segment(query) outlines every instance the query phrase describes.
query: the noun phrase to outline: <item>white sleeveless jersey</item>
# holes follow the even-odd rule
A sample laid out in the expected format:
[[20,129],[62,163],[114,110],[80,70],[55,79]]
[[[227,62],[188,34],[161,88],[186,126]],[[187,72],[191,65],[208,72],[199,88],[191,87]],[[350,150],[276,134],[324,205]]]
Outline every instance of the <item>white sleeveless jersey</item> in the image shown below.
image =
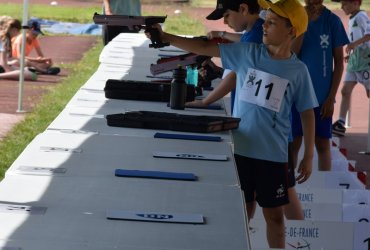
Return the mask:
[[[348,37],[351,43],[361,38],[367,34],[370,34],[370,20],[366,12],[361,10],[355,15],[350,18],[349,23],[349,32]],[[369,47],[370,49],[370,41],[367,42],[361,45],[363,47]]]

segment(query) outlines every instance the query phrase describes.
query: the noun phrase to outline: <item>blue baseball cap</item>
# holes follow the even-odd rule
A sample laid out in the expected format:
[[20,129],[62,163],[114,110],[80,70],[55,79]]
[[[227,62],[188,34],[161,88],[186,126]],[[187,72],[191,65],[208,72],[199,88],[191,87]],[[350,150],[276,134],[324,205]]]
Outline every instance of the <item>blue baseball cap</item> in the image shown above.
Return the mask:
[[222,18],[225,12],[229,9],[234,11],[238,11],[239,9],[240,4],[245,2],[245,0],[217,0],[217,2],[216,9],[206,17],[206,19],[211,20],[217,20]]
[[43,35],[45,34],[41,31],[39,22],[34,20],[30,20],[29,19],[28,24],[29,29],[31,29],[33,33],[37,34],[38,35],[40,34]]

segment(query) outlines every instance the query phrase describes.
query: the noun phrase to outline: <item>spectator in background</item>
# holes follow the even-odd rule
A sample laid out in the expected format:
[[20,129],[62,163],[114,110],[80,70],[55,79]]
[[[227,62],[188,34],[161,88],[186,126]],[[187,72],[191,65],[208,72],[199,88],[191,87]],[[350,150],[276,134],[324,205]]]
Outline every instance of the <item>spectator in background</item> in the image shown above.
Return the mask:
[[[103,0],[103,14],[108,15],[122,15],[137,16],[141,16],[141,4],[140,0]],[[103,25],[103,41],[105,45],[115,37],[119,34],[124,32],[127,33],[131,32],[132,33],[138,31],[130,31],[127,27],[121,26],[111,26]]]
[[19,35],[22,27],[21,22],[17,19],[10,19],[8,23],[8,28],[7,35],[8,33],[9,44],[8,48],[7,55],[8,64],[16,66],[19,65],[19,61],[17,58],[13,58],[12,55],[12,44],[16,36],[17,37]]
[[345,124],[346,116],[349,109],[351,94],[357,82],[361,83],[365,88],[367,96],[369,99],[370,79],[370,20],[365,11],[360,10],[361,4],[361,0],[332,0],[336,2],[341,2],[342,8],[346,15],[350,15],[348,29],[348,37],[350,41],[346,48],[347,55],[345,59],[348,63],[343,86],[341,90],[342,99],[341,102],[339,115],[339,119],[334,123],[332,128],[333,134],[340,136],[344,136],[346,131]]
[[[2,28],[0,32],[0,79],[5,79],[18,80],[20,75],[20,71],[17,67],[13,66],[9,60],[9,56],[11,49],[11,40],[12,34],[16,33],[19,25],[20,25],[19,21],[13,19],[9,19],[2,24]],[[36,73],[32,72],[27,68],[24,68],[24,76],[26,80],[36,80],[37,78]]]
[[[327,171],[331,170],[331,150],[330,139],[332,135],[332,119],[334,108],[335,97],[340,83],[344,67],[343,54],[343,46],[349,42],[343,25],[339,17],[333,13],[323,5],[323,0],[305,0],[306,5],[305,8],[308,14],[309,22],[306,33],[301,37],[296,39],[293,48],[303,62],[307,65],[318,101],[320,106],[314,109],[315,113],[315,144],[318,157],[318,169],[322,171]],[[298,154],[302,141],[302,136],[303,132],[299,115],[293,105],[292,112],[293,153],[294,164],[297,162]]]
[[[25,60],[25,65],[33,68],[37,73],[55,75],[60,72],[60,68],[56,67],[52,67],[52,59],[44,56],[37,37],[41,34],[44,35],[40,28],[40,24],[36,21],[30,20],[28,24],[29,28],[26,33]],[[21,55],[21,51],[22,39],[23,35],[21,33],[12,39],[12,57],[19,59]],[[29,57],[30,53],[35,49],[36,53],[37,53],[38,57]]]
[[7,25],[9,21],[13,20],[14,19],[10,16],[2,15],[4,16],[0,16],[0,30],[4,30],[5,26]]

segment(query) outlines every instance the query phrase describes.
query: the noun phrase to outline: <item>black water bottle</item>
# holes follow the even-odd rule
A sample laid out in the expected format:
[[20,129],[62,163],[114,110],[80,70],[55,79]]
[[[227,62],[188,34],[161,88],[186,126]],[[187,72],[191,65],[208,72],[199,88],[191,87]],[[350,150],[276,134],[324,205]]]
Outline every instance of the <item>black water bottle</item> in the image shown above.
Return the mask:
[[173,72],[173,79],[171,83],[170,104],[171,109],[176,109],[181,110],[185,108],[186,95],[187,85],[185,81],[187,71],[180,66],[176,69]]

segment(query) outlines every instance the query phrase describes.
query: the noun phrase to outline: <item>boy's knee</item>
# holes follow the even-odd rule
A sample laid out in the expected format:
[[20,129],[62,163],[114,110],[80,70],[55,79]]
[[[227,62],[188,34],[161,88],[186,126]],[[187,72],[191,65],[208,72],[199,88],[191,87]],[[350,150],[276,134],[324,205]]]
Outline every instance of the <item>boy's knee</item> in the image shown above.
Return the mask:
[[343,86],[341,90],[341,92],[342,96],[348,97],[347,96],[351,95],[353,89],[356,84],[356,82],[346,82]]
[[274,225],[280,225],[284,223],[284,218],[283,207],[281,206],[282,207],[272,208],[263,208],[263,213],[267,224]]
[[351,91],[347,88],[343,87],[341,90],[341,92],[342,96],[346,97],[350,95],[351,93]]
[[322,153],[330,152],[330,140],[328,138],[324,138],[316,136],[318,137],[315,138],[316,142],[315,144],[317,152],[321,154]]

